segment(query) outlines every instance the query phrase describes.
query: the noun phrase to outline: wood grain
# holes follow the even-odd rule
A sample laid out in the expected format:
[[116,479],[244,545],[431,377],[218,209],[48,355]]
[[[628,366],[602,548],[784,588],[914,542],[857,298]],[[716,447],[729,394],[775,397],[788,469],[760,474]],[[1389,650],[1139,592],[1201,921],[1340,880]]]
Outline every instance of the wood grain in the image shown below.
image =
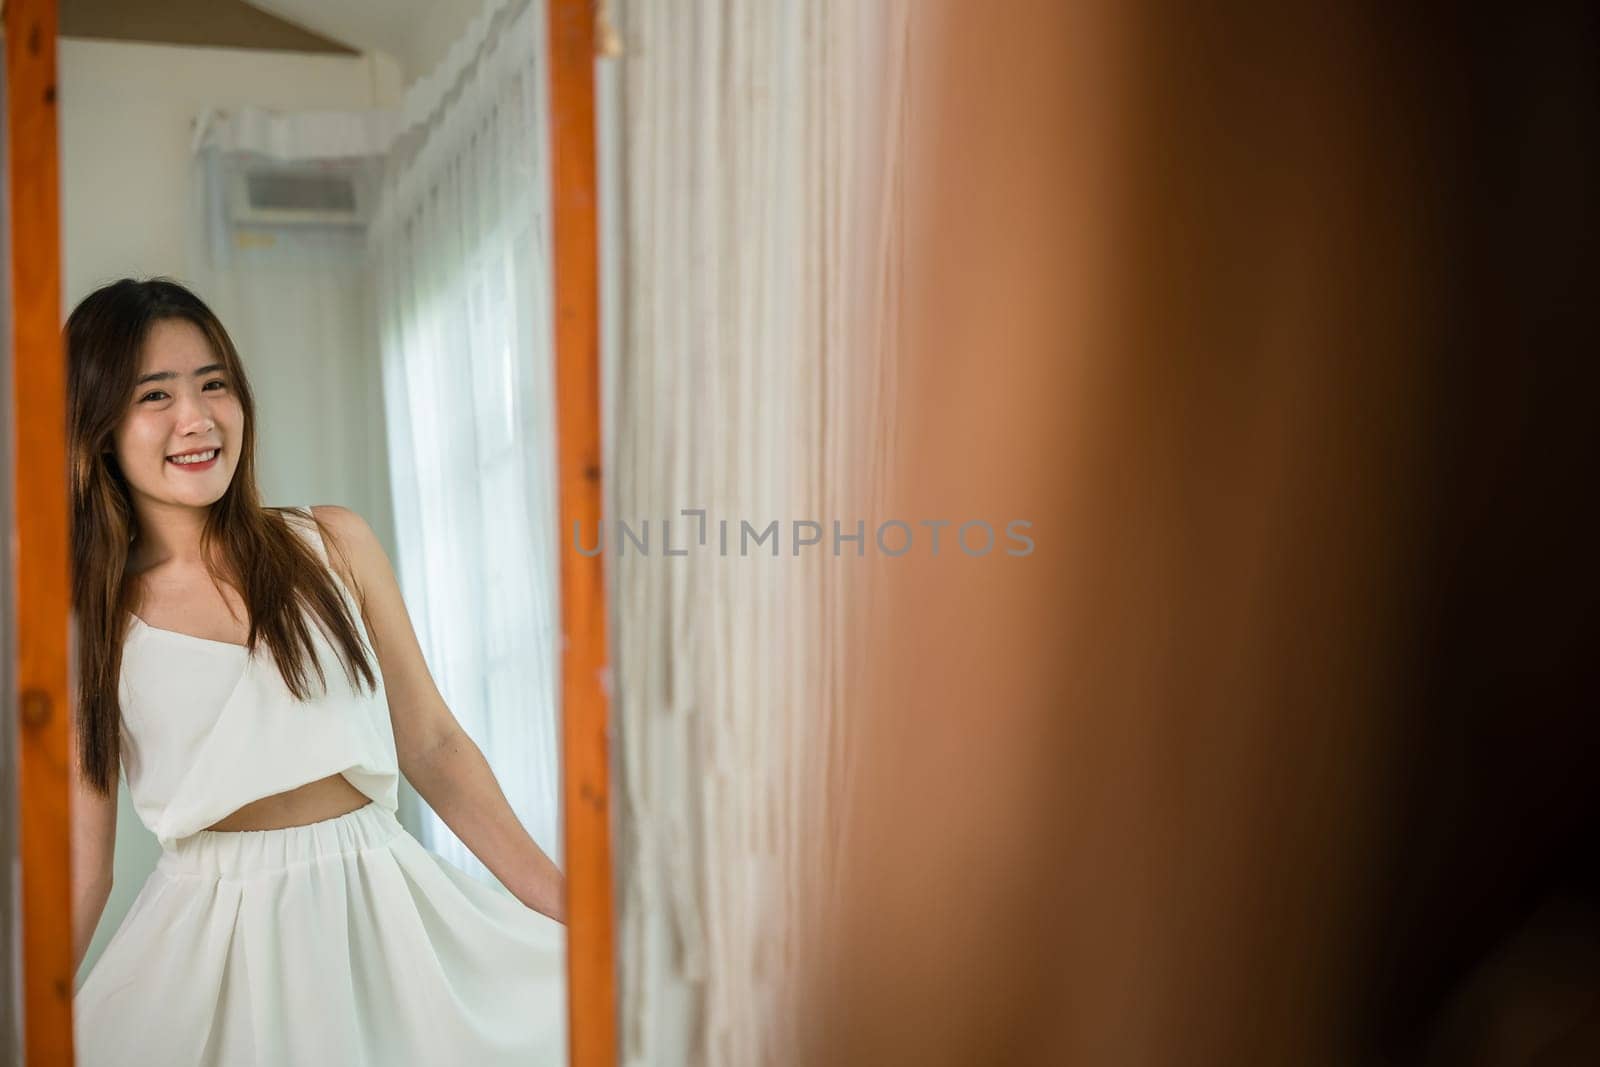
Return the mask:
[[570,1062],[575,1067],[608,1067],[616,1063],[616,998],[611,830],[606,579],[603,554],[587,557],[566,549],[566,533],[577,523],[587,529],[601,520],[603,487],[599,358],[599,292],[593,12],[589,0],[549,0],[550,110],[559,499],[562,536],[561,573],[564,805],[567,886]]
[[56,71],[57,0],[11,0],[5,6],[13,371],[14,377],[16,525],[13,535],[19,629],[17,669],[19,830],[22,883],[25,1056],[29,1064],[71,1064],[72,1058],[71,1000],[73,980],[70,911],[68,732],[69,726],[69,583],[65,365],[60,340],[60,247]]

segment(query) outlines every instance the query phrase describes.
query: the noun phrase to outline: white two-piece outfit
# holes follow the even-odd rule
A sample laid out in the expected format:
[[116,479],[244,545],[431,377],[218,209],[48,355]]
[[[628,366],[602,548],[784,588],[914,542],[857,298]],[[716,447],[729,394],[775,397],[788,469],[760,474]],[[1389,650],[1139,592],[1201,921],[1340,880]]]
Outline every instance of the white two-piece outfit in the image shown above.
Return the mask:
[[[269,652],[150,627],[135,617],[125,642],[120,680],[122,765],[139,818],[162,843],[162,855],[116,932],[73,996],[77,1062],[88,1067],[346,1067],[548,1065],[565,1063],[564,927],[429,852],[396,821],[398,764],[386,696],[355,690],[325,633],[310,619],[327,686],[326,694],[299,703],[285,685]],[[250,802],[339,772],[371,801],[354,812],[307,825],[260,831],[203,830]],[[327,565],[326,548],[306,508],[290,521]],[[359,608],[335,572],[334,580],[372,654]]]

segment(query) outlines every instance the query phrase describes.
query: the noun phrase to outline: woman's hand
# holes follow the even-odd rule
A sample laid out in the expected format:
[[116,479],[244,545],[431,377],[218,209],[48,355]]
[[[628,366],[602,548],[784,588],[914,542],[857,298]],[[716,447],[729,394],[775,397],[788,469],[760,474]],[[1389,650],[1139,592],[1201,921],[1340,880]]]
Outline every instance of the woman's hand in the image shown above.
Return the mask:
[[460,729],[430,753],[424,753],[403,769],[407,779],[455,834],[519,901],[556,921],[565,924],[565,877],[527,832],[512,809],[480,748]]

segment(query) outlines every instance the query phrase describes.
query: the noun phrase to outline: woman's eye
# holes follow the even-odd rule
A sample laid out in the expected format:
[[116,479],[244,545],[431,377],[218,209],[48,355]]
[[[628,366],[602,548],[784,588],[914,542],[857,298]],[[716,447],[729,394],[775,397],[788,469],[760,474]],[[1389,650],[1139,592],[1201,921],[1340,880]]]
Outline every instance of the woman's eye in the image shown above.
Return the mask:
[[[158,398],[166,398],[167,394],[163,391],[159,390],[155,390],[141,396],[139,403],[141,403]],[[219,387],[216,391],[221,391],[226,389],[226,382],[222,379],[214,379],[209,381],[203,386],[203,390],[209,390],[212,385]]]

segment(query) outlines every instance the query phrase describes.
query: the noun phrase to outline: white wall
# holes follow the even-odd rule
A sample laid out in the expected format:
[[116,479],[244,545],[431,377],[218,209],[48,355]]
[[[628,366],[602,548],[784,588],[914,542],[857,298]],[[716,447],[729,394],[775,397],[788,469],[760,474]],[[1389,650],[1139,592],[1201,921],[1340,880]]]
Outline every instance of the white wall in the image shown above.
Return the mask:
[[450,48],[465,31],[471,19],[478,15],[485,5],[481,0],[430,0],[403,43],[397,57],[403,67],[407,85],[430,73],[446,56]]
[[[98,285],[123,277],[165,274],[184,279],[192,119],[205,108],[250,105],[283,110],[360,109],[397,104],[401,88],[398,64],[386,57],[327,56],[67,39],[59,43],[59,83],[63,237],[63,315]],[[386,482],[380,475],[366,500],[326,499],[326,475],[300,461],[307,455],[343,456],[358,452],[367,469],[386,470],[381,424],[334,417],[297,421],[293,435],[273,432],[272,425],[287,429],[302,398],[307,410],[321,410],[325,395],[297,396],[310,379],[282,372],[283,361],[245,359],[264,412],[259,429],[261,456],[263,500],[268,504],[344,503],[362,512],[392,553],[394,543]],[[119,924],[158,857],[160,845],[138,821],[125,785],[120,787],[114,889],[79,975],[86,974]],[[382,395],[374,381],[371,396]]]
[[208,106],[225,108],[249,104],[283,110],[352,109],[395,105],[401,92],[399,67],[386,57],[344,57],[66,39],[59,44],[59,88],[64,258],[63,306],[66,310],[96,285],[125,275],[182,274],[192,118]]

